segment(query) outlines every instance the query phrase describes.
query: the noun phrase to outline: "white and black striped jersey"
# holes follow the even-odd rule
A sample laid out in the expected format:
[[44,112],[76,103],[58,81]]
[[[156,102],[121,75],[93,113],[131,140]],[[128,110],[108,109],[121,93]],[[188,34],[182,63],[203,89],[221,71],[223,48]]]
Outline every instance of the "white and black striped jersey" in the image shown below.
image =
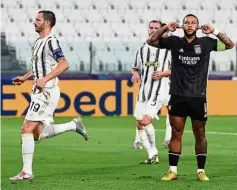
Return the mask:
[[159,80],[153,80],[152,77],[152,73],[155,71],[167,71],[170,67],[170,65],[171,55],[169,50],[157,48],[149,45],[146,43],[137,51],[136,55],[136,59],[133,65],[133,68],[139,71],[141,78],[141,82],[138,93],[137,100],[138,101],[150,101],[157,100],[159,94],[163,93],[168,81],[168,77],[164,77]]
[[[63,51],[62,50],[57,39],[51,34],[49,34],[49,35],[43,38],[38,38],[35,43],[32,52],[32,59],[31,57],[33,76],[35,81],[38,79],[43,77],[49,73],[56,67],[57,63],[60,58],[64,57]],[[47,88],[51,88],[58,84],[58,79],[57,77],[47,82],[45,87]]]

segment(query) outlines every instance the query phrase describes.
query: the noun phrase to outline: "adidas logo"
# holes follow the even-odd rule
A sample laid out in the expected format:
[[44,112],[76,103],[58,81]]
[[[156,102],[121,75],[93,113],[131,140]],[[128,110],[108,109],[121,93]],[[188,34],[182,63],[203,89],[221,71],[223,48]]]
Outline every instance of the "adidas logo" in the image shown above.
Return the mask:
[[180,52],[184,52],[183,48],[182,48],[178,51]]

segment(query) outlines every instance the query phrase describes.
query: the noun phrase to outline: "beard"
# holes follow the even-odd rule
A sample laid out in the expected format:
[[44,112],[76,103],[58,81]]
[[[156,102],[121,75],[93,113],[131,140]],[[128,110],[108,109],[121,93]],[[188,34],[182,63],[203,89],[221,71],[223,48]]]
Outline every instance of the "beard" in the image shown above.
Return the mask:
[[35,31],[38,33],[39,33],[43,30],[43,26],[38,26],[40,27],[35,27]]
[[191,33],[191,34],[184,30],[184,33],[187,38],[192,38],[190,37],[196,36],[196,32],[198,32],[196,30]]

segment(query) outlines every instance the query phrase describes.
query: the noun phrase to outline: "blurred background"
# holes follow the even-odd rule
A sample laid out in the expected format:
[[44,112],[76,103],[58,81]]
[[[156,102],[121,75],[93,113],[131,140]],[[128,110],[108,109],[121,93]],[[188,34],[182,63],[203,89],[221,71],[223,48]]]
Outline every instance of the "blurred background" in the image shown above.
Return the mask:
[[[201,24],[210,24],[219,30],[225,32],[235,43],[237,40],[237,0],[231,0],[211,0],[138,0],[134,1],[126,0],[69,0],[65,1],[59,0],[1,0],[1,66],[2,80],[9,80],[14,76],[25,72],[31,68],[31,49],[38,35],[34,30],[33,23],[38,11],[43,9],[52,10],[56,15],[57,23],[53,30],[60,43],[66,57],[70,64],[70,69],[60,79],[76,79],[80,87],[83,79],[108,79],[116,81],[119,80],[128,80],[129,83],[131,67],[135,59],[136,52],[146,40],[149,21],[156,19],[163,22],[174,21],[182,24],[182,20],[185,15],[191,13],[197,15]],[[212,52],[209,67],[210,79],[221,80],[216,84],[218,91],[222,85],[229,90],[230,96],[235,96],[237,87],[236,83],[230,84],[234,86],[227,86],[222,80],[232,81],[237,75],[237,49],[236,45],[233,49],[223,52]],[[223,100],[230,99],[230,103],[237,114],[236,97],[233,101],[224,90],[222,95],[215,91],[213,94],[214,98]],[[183,30],[177,30],[173,35],[183,36]],[[134,98],[137,88],[133,87]],[[94,85],[86,87],[94,89]],[[200,30],[197,36],[202,36]],[[121,101],[116,99],[116,101],[123,102],[123,98]],[[105,89],[105,93],[110,89]],[[131,83],[126,86],[132,86]]]

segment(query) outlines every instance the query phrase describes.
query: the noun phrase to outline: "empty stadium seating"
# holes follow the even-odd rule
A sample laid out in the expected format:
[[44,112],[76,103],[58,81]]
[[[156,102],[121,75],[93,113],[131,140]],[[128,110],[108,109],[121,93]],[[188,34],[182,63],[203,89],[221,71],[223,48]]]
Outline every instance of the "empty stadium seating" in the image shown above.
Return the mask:
[[[183,16],[189,13],[197,14],[201,24],[208,23],[225,32],[228,36],[237,41],[237,0],[228,0],[228,4],[226,0],[198,0],[194,1],[186,0],[138,0],[134,1],[124,0],[69,0],[65,1],[57,0],[18,0],[14,1],[6,0],[1,0],[1,24],[2,22],[1,32],[5,32],[7,43],[16,47],[17,58],[30,64],[30,55],[31,48],[37,36],[32,23],[38,11],[44,9],[48,9],[55,12],[57,19],[57,23],[53,31],[60,41],[62,47],[71,65],[70,70],[77,71],[83,68],[85,71],[89,70],[91,60],[95,71],[117,71],[121,69],[124,71],[129,71],[134,60],[134,54],[147,37],[147,29],[149,21],[155,19],[162,20],[163,22],[174,21],[181,23]],[[236,50],[229,50],[228,53],[212,53],[210,62],[216,65],[216,71],[229,71],[233,68],[232,66],[236,61]],[[89,45],[91,41],[94,51],[90,52]],[[184,35],[180,30],[174,33],[176,35]],[[209,70],[213,70],[211,66]]]

